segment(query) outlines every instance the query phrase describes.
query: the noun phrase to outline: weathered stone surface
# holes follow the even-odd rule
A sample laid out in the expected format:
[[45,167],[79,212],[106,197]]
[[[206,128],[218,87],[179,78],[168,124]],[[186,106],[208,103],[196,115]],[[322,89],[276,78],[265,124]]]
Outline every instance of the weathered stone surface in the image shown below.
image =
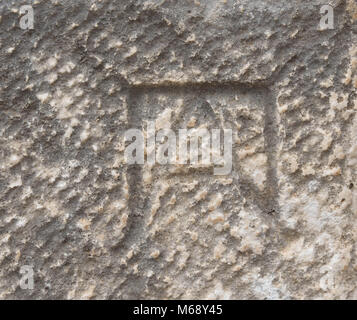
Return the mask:
[[[34,30],[22,30],[19,26],[21,1],[5,1],[0,6],[0,299],[35,299],[184,299],[210,298],[215,299],[357,299],[357,198],[356,179],[357,157],[357,3],[351,0],[333,2],[335,17],[334,30],[319,30],[320,10],[325,1],[232,1],[179,1],[99,0],[77,1],[31,1],[35,15]],[[210,167],[147,165],[127,165],[124,160],[124,132],[131,127],[144,130],[147,121],[156,121],[157,128],[228,128],[233,130],[233,170],[228,176],[214,176]],[[20,288],[20,268],[25,265],[33,266],[35,278],[34,290]]]

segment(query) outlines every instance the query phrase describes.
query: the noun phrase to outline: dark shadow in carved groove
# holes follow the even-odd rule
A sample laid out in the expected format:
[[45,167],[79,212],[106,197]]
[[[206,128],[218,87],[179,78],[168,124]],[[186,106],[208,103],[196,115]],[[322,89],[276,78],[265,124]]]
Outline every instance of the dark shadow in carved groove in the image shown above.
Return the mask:
[[[144,117],[142,109],[138,102],[143,94],[156,94],[161,93],[167,95],[174,94],[197,93],[198,96],[203,95],[216,91],[225,91],[237,93],[245,93],[253,96],[264,109],[265,116],[264,131],[265,150],[268,161],[268,166],[266,188],[264,192],[259,192],[252,182],[241,179],[238,184],[243,195],[254,199],[254,205],[258,206],[261,211],[266,214],[273,215],[279,213],[278,198],[277,161],[278,125],[276,105],[271,91],[267,85],[252,85],[236,82],[228,82],[226,83],[203,83],[197,84],[193,83],[179,84],[171,83],[160,85],[152,84],[146,84],[129,87],[128,116],[128,128],[142,128]],[[129,204],[130,215],[128,223],[128,229],[125,236],[125,241],[121,241],[121,245],[128,248],[134,243],[138,244],[141,248],[140,252],[146,253],[145,247],[149,247],[149,243],[146,243],[144,236],[144,213],[148,206],[146,197],[142,192],[142,169],[140,165],[128,166]]]

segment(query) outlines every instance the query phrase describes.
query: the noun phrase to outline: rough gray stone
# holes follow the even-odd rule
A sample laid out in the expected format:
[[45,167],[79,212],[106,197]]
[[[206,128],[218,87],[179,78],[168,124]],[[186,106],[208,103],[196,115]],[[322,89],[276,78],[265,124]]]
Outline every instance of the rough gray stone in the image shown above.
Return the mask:
[[[333,1],[335,17],[334,30],[319,30],[320,10],[325,1],[239,0],[176,1],[102,0],[36,0],[31,2],[35,15],[34,30],[22,30],[19,26],[21,1],[2,1],[0,8],[0,299],[195,299],[357,299],[357,193],[356,189],[357,139],[357,4],[353,0]],[[145,129],[145,123],[150,120],[169,128],[229,128],[233,130],[233,169],[229,176],[213,176],[212,167],[198,168],[190,166],[129,166],[124,161],[124,131],[130,128]],[[35,284],[34,290],[24,290],[19,285],[23,265],[34,266]]]

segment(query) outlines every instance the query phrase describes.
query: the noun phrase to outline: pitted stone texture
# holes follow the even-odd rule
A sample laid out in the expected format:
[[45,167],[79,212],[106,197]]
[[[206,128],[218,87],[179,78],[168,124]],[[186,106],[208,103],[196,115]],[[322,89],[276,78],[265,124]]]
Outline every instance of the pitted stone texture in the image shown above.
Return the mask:
[[[86,61],[89,69],[98,68],[104,73],[120,74],[131,83],[182,82],[209,82],[236,81],[254,83],[274,80],[275,76],[297,57],[305,59],[305,63],[312,63],[311,54],[324,40],[328,40],[337,31],[325,33],[318,31],[319,9],[326,1],[278,1],[272,0],[263,2],[246,0],[238,1],[231,0],[223,1],[134,1],[62,1],[34,1],[36,15],[35,32],[26,33],[27,45],[23,40],[24,32],[18,28],[18,14],[9,10],[18,10],[19,4],[16,0],[1,5],[3,11],[2,28],[6,33],[2,47],[3,52],[9,59],[17,57],[28,60],[28,49],[32,54],[45,52],[47,58],[57,54],[66,56],[70,53],[78,58]],[[15,49],[8,54],[10,47]]]
[[[265,105],[269,103],[269,93],[266,89],[244,88],[229,86],[197,86],[178,88],[141,88],[133,90],[129,111],[133,123],[145,132],[147,121],[155,121],[157,130],[164,128],[173,130],[179,139],[178,129],[185,128],[189,130],[206,129],[210,132],[214,129],[233,129],[233,171],[227,176],[214,176],[213,165],[204,166],[186,165],[148,165],[129,169],[132,182],[131,196],[132,215],[129,219],[130,226],[128,232],[133,235],[124,241],[129,257],[126,261],[128,268],[136,271],[137,279],[124,285],[123,298],[145,298],[149,293],[152,298],[241,298],[255,296],[250,282],[236,276],[232,282],[232,276],[244,268],[268,269],[274,254],[265,250],[268,244],[276,242],[275,236],[269,233],[273,222],[268,214],[271,194],[267,189],[277,187],[267,182],[268,160],[265,144]],[[227,292],[216,291],[216,285],[227,288]],[[235,293],[231,286],[241,287],[240,293]]]
[[[357,298],[356,277],[356,168],[357,6],[354,0],[335,1],[335,29],[319,31],[320,8],[326,1],[178,1],[100,0],[78,1],[32,1],[35,14],[35,30],[24,31],[19,28],[19,11],[22,1],[1,1],[0,9],[0,298],[65,299],[179,298],[260,299]],[[206,125],[210,128],[232,128],[234,136],[233,172],[225,177],[215,177],[210,170],[160,167],[131,167],[124,163],[124,131],[129,128],[143,128],[144,122],[151,119],[171,125],[174,129]],[[19,286],[20,266],[34,265],[35,290],[22,290]]]
[[[335,33],[328,41],[321,41],[321,50],[311,52],[315,62],[307,68],[304,61],[298,60],[281,79],[275,83],[277,109],[279,121],[278,171],[280,198],[279,228],[282,233],[281,261],[279,273],[293,293],[294,298],[357,299],[356,248],[356,219],[357,215],[356,170],[354,160],[355,155],[356,115],[357,102],[355,77],[356,69],[356,34],[346,32],[342,23],[337,23]],[[338,21],[355,21],[354,9],[357,5],[350,1],[346,9],[352,15],[339,16]]]

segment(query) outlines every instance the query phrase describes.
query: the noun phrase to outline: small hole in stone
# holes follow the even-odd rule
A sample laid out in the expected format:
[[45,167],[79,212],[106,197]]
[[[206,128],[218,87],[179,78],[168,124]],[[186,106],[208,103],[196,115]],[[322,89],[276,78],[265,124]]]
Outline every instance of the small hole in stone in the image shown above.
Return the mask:
[[343,199],[342,198],[341,203],[345,201],[345,199]]
[[355,186],[353,185],[355,184],[351,183],[350,182],[349,189],[351,189]]

